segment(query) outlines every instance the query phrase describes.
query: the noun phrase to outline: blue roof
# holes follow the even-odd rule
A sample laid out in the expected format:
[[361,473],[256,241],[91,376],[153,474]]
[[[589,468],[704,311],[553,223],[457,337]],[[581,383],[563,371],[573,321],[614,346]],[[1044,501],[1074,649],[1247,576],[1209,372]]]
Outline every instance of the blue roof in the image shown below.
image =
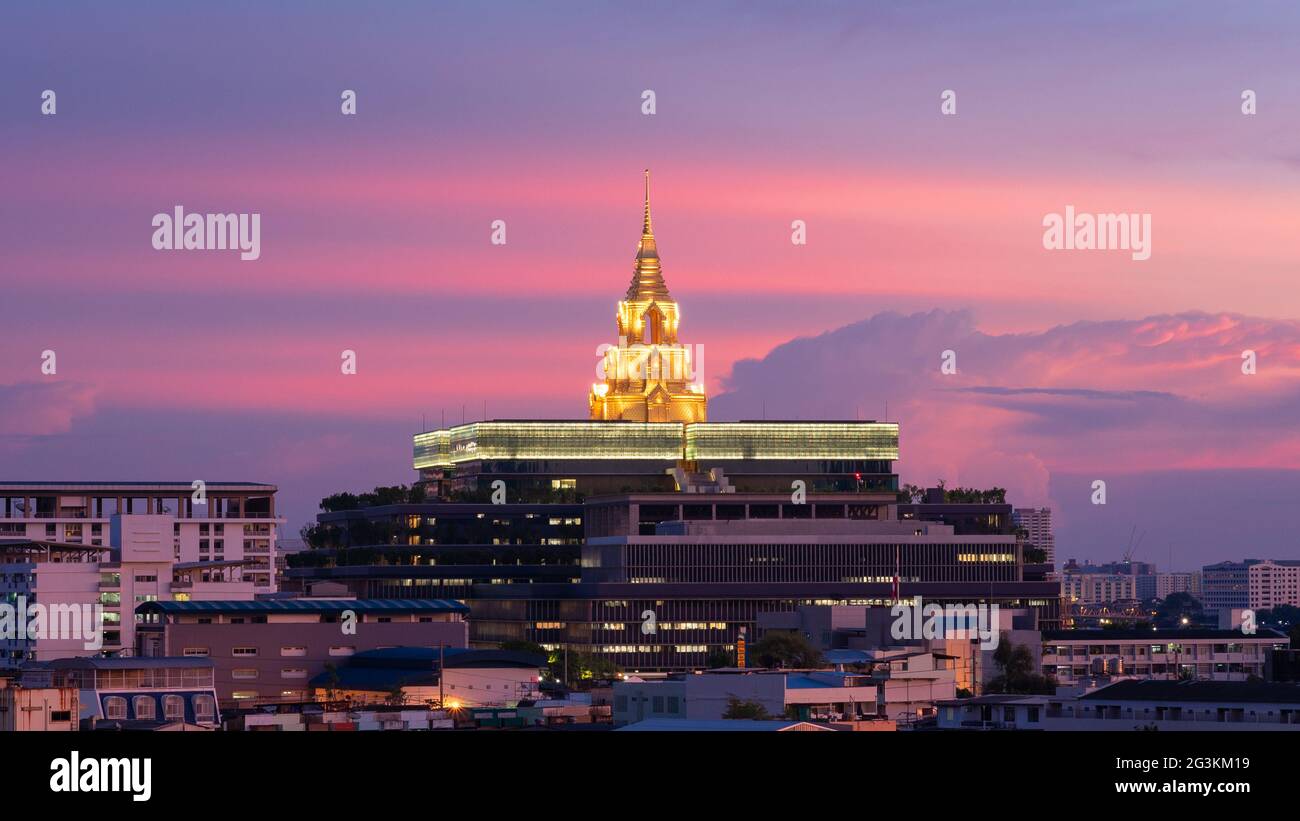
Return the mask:
[[139,605],[135,612],[142,614],[208,614],[212,613],[249,614],[306,613],[323,614],[340,614],[346,611],[357,613],[469,613],[469,608],[460,601],[440,599],[270,599],[247,601],[152,601]]
[[615,729],[618,731],[633,731],[675,732],[688,731],[724,732],[772,732],[784,730],[797,725],[806,724],[809,722],[785,720],[728,720],[724,719],[710,720],[676,719],[647,719]]
[[[788,674],[786,680],[786,688],[791,689],[822,689],[843,688],[847,686],[845,679],[849,678],[868,679],[862,673],[843,673],[832,671],[816,671],[815,673],[797,674]],[[870,686],[875,683],[867,679],[860,686]]]

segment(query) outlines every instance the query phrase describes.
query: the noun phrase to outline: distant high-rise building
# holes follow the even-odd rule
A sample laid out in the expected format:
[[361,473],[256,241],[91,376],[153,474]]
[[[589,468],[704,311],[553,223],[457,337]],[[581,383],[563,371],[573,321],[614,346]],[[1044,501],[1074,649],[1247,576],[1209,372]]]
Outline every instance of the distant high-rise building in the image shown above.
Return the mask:
[[1055,551],[1051,508],[1043,508],[1018,508],[1013,511],[1013,521],[1016,527],[1024,529],[1027,533],[1027,542],[1034,545],[1045,552],[1047,564],[1055,564]]
[[1252,609],[1270,609],[1281,605],[1300,606],[1300,561],[1287,560],[1285,561],[1264,561],[1250,565],[1247,569],[1248,593],[1248,606]]
[[1222,562],[1202,567],[1202,591],[1201,602],[1205,611],[1215,613],[1223,610],[1244,609],[1249,607],[1249,567],[1260,562],[1255,559],[1249,559],[1239,562]]
[[1180,572],[1154,573],[1155,591],[1155,598],[1163,599],[1175,593],[1187,593],[1199,598],[1200,592],[1199,573]]

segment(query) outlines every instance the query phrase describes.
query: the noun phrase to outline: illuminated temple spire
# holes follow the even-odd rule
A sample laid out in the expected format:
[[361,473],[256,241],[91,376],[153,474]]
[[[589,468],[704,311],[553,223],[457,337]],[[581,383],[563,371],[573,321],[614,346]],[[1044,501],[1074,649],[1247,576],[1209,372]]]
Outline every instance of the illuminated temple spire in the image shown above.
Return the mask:
[[648,299],[670,300],[671,298],[663,278],[655,238],[653,232],[650,205],[650,170],[645,169],[645,192],[643,230],[635,260],[633,277],[626,296],[629,301]]
[[593,385],[589,398],[591,419],[654,422],[702,422],[706,420],[707,402],[704,392],[701,348],[680,343],[677,337],[681,311],[669,293],[663,278],[652,225],[649,191],[649,169],[645,173],[645,196],[642,232],[635,260],[633,278],[624,300],[619,302],[617,312],[618,346],[604,346],[602,372],[604,380]]

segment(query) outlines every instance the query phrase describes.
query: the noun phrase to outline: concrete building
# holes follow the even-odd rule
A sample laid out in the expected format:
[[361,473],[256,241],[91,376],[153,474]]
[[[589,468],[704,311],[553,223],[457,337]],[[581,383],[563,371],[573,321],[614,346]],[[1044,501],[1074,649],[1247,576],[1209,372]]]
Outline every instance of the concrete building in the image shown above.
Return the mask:
[[52,686],[77,689],[82,728],[158,729],[170,725],[191,725],[214,729],[219,723],[216,694],[213,684],[213,663],[207,659],[170,657],[150,658],[80,658],[58,659],[36,668],[49,671]]
[[1138,576],[1122,574],[1075,572],[1066,572],[1061,574],[1061,594],[1064,601],[1070,603],[1099,604],[1139,600],[1138,585]]
[[1200,599],[1204,611],[1213,615],[1223,610],[1244,609],[1249,608],[1249,567],[1260,562],[1256,559],[1247,559],[1240,562],[1222,562],[1202,567],[1202,595]]
[[496,650],[473,650],[464,648],[390,647],[356,653],[334,671],[322,672],[311,679],[312,696],[317,701],[347,701],[354,704],[397,703],[404,705],[429,705],[449,708],[498,706],[517,707],[520,702],[541,699],[540,675],[547,659],[525,653]]
[[202,485],[202,503],[194,499],[199,492],[193,482],[0,482],[0,536],[95,547],[109,545],[113,517],[117,514],[159,517],[145,526],[146,519],[137,519],[139,528],[156,528],[155,540],[158,556],[169,554],[173,563],[243,561],[244,576],[259,594],[274,591],[274,561],[277,526],[285,521],[275,513],[275,485],[241,482],[207,482]]
[[1186,593],[1200,600],[1201,593],[1200,578],[1200,571],[1194,572],[1167,572],[1154,574],[1154,598],[1162,600],[1175,593]]
[[1215,681],[1245,681],[1251,677],[1266,679],[1269,675],[1268,665],[1271,650],[1289,648],[1288,636],[1269,630],[1261,630],[1252,635],[1232,630],[1103,630],[1047,631],[1042,640],[1042,673],[1056,678],[1058,684],[1067,685],[1100,675],[1158,678],[1173,680],[1183,677]]
[[467,606],[451,600],[276,599],[251,601],[149,601],[136,608],[142,619],[137,631],[137,654],[144,657],[171,656],[206,660],[215,672],[215,687],[223,706],[244,707],[267,703],[304,701],[311,698],[311,678],[325,672],[328,663],[339,667],[359,651],[402,646],[465,648],[468,641]]
[[1290,560],[1270,560],[1251,564],[1247,569],[1248,599],[1248,608],[1256,610],[1270,609],[1282,605],[1300,607],[1300,561]]
[[1055,564],[1055,547],[1052,523],[1052,513],[1051,508],[1015,508],[1012,513],[1012,519],[1015,527],[1026,531],[1025,541],[1046,552],[1046,564]]
[[1145,730],[1174,731],[1300,731],[1300,686],[1289,684],[1142,681],[1122,680],[1082,694],[1046,696],[993,695],[940,703],[937,727],[944,730],[992,730],[1119,731]]
[[[0,606],[40,608],[81,619],[84,628],[73,633],[49,620],[43,635],[0,636],[0,669],[14,669],[28,662],[75,656],[111,655],[134,647],[137,621],[133,607],[145,602],[160,600],[253,599],[257,586],[243,575],[247,559],[176,561],[172,536],[173,519],[157,514],[115,514],[110,518],[107,545],[66,544],[18,537],[0,539]],[[97,634],[92,638],[86,634],[92,626]]]
[[650,681],[636,679],[614,683],[614,723],[623,724],[654,718],[701,720],[721,719],[732,699],[760,703],[769,715],[864,726],[879,722],[910,723],[931,712],[936,701],[956,696],[955,675],[947,659],[932,653],[902,650],[865,655],[858,669],[808,670],[729,669],[674,676],[667,679]]
[[10,677],[0,678],[0,732],[49,731],[75,731],[79,729],[80,706],[78,689],[71,687],[54,687],[47,671],[44,676],[30,677],[25,680]]
[[[889,606],[833,605],[801,605],[793,612],[772,612],[759,615],[758,640],[770,630],[784,630],[798,633],[823,652],[825,661],[833,665],[866,664],[901,653],[924,651],[946,660],[945,668],[953,670],[955,688],[979,694],[1000,671],[994,660],[995,646],[984,647],[978,635],[978,619],[944,621],[945,627],[959,627],[970,632],[959,638],[954,635],[934,638],[899,639],[892,634],[896,618]],[[1034,658],[1041,656],[1041,639],[1035,611],[1029,608],[1000,608],[995,628],[990,613],[986,620],[996,632],[998,645],[1006,642],[1027,648]]]

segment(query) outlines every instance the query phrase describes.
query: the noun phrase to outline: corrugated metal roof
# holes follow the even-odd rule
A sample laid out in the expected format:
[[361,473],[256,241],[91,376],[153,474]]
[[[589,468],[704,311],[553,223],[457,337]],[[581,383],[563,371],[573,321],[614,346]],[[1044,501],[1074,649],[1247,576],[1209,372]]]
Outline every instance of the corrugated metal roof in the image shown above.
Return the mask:
[[206,614],[210,613],[277,614],[287,613],[340,614],[346,611],[357,613],[469,613],[469,608],[460,601],[440,599],[280,599],[276,600],[232,601],[160,601],[146,602],[138,606],[135,612],[142,614]]

